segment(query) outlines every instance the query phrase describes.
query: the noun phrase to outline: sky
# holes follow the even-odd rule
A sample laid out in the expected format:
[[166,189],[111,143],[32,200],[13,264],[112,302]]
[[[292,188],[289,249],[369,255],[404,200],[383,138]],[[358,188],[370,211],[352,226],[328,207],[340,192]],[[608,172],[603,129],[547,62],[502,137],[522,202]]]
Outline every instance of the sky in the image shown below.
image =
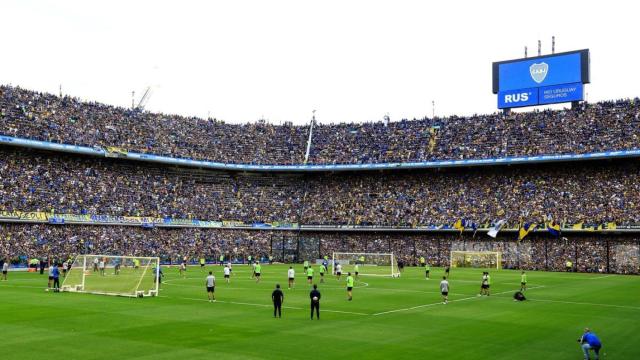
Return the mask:
[[145,108],[150,111],[221,119],[231,123],[255,122],[260,119],[276,124],[291,120],[295,125],[308,123],[314,109],[319,123],[380,121],[388,113],[391,121],[425,117],[496,112],[496,97],[491,90],[491,62],[523,57],[526,45],[530,56],[537,54],[537,41],[542,40],[542,55],[551,53],[551,36],[556,36],[556,52],[589,48],[591,52],[591,82],[586,89],[588,102],[640,96],[640,54],[638,22],[639,4],[627,1],[402,1],[298,0],[168,1],[148,0],[70,1],[1,0],[0,4],[2,44],[0,52],[0,83],[58,94],[61,86],[63,94],[119,106],[131,106],[133,90],[136,104],[147,87],[152,91]]

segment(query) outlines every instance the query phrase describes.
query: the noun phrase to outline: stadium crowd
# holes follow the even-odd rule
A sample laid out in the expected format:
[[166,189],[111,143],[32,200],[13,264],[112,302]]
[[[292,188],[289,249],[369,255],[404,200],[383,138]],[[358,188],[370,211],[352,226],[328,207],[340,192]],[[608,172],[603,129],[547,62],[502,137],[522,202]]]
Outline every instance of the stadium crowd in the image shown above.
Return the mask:
[[640,165],[626,162],[607,163],[586,167],[576,164],[549,165],[526,168],[520,167],[408,172],[314,175],[288,175],[205,172],[157,167],[114,160],[63,156],[0,148],[0,210],[41,211],[58,213],[187,218],[252,222],[284,222],[314,225],[347,225],[352,224],[382,226],[449,225],[461,217],[482,225],[503,218],[513,225],[521,221],[542,223],[543,216],[570,224],[583,222],[599,224],[613,222],[619,225],[640,223]]
[[419,257],[424,256],[429,264],[435,266],[449,266],[450,250],[479,251],[501,251],[503,268],[539,270],[565,271],[568,259],[574,264],[574,271],[599,273],[608,271],[614,273],[637,274],[640,266],[640,237],[628,236],[611,236],[604,240],[598,237],[577,235],[559,240],[535,235],[526,241],[518,242],[511,236],[500,236],[494,240],[446,234],[358,233],[319,232],[315,233],[249,230],[205,229],[183,228],[179,229],[161,228],[146,229],[139,227],[30,224],[4,224],[0,229],[0,255],[10,258],[14,263],[33,258],[62,259],[82,253],[99,253],[109,255],[120,255],[159,256],[165,262],[179,263],[185,256],[193,262],[204,256],[209,262],[217,262],[221,254],[228,261],[243,263],[250,256],[266,261],[271,255],[275,261],[297,261],[318,259],[333,252],[392,252],[408,266],[417,265]]
[[[324,164],[353,164],[461,159],[548,154],[583,153],[611,150],[637,149],[640,135],[640,100],[635,99],[584,104],[573,110],[553,110],[522,113],[479,115],[464,117],[428,118],[388,122],[321,124],[314,129],[309,163]],[[0,86],[0,134],[54,142],[103,147],[113,146],[132,151],[228,163],[267,164],[299,164],[303,162],[310,126],[274,125],[261,121],[239,125],[231,125],[218,120],[147,112],[82,101],[68,96],[61,97],[8,86]]]

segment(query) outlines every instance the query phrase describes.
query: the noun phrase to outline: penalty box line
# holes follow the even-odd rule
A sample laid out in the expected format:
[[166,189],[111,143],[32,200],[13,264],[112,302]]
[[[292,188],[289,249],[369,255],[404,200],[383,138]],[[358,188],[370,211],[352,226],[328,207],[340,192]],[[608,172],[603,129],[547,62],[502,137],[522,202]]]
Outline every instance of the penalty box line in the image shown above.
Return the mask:
[[[417,309],[430,307],[438,305],[442,305],[442,302],[436,302],[438,303],[433,303],[421,305],[405,308],[391,310],[372,314],[374,316],[378,316],[383,315],[400,312],[403,312]],[[450,300],[449,303],[455,302],[468,301],[466,300],[477,299],[481,297],[477,296],[470,296],[465,298]],[[519,290],[509,290],[504,292],[495,293],[494,296],[502,295],[508,293],[513,292]],[[527,289],[530,290],[541,288],[545,286],[538,286]]]

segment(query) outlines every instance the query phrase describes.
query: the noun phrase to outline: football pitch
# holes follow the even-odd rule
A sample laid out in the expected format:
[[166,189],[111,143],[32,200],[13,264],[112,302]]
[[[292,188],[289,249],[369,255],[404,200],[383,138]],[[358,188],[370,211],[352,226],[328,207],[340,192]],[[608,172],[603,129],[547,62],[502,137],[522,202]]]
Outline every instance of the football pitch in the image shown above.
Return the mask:
[[[165,275],[159,297],[142,299],[84,294],[45,292],[47,275],[9,272],[9,281],[0,282],[0,341],[3,359],[31,359],[45,357],[72,359],[175,359],[179,358],[260,359],[551,359],[583,359],[577,340],[584,327],[590,327],[603,340],[602,359],[640,359],[640,277],[600,274],[528,272],[527,302],[513,302],[512,295],[520,286],[520,271],[492,270],[491,296],[478,297],[482,269],[451,269],[449,304],[443,306],[439,290],[443,269],[432,268],[430,280],[425,280],[423,269],[407,267],[399,279],[374,276],[361,277],[356,283],[353,301],[347,301],[344,278],[339,282],[332,276],[326,276],[325,283],[320,283],[317,271],[315,278],[321,292],[321,320],[309,320],[309,286],[302,274],[302,265],[296,265],[296,289],[287,289],[287,265],[264,265],[261,283],[250,278],[250,267],[235,264],[230,284],[224,283],[221,266],[190,267],[183,278],[176,268],[163,268]],[[281,283],[285,296],[282,319],[274,319],[270,295],[276,283]],[[204,277],[210,269],[216,276],[216,303],[208,303]]]

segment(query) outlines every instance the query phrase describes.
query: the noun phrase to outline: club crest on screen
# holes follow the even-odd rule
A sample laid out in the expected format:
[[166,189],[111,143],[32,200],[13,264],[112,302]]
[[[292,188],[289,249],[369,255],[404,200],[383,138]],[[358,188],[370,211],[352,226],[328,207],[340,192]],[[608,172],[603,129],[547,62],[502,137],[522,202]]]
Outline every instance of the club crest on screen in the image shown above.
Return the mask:
[[537,83],[541,83],[545,79],[548,72],[548,64],[543,62],[541,63],[535,63],[531,65],[529,69],[532,79]]

